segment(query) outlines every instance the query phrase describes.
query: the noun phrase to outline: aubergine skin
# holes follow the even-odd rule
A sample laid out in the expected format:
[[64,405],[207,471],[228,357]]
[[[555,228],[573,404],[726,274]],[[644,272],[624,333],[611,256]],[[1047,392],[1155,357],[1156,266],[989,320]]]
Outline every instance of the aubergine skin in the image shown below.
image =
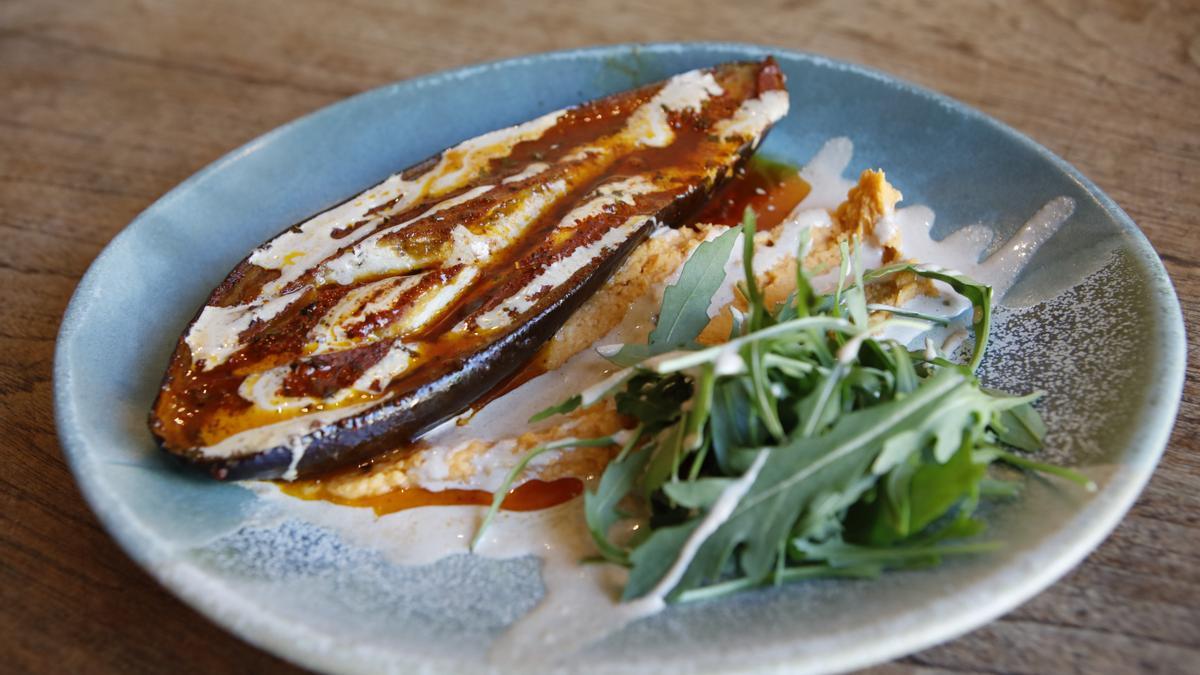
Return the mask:
[[[361,417],[348,418],[313,433],[304,455],[298,465],[298,476],[312,475],[360,462],[392,449],[466,410],[474,403],[525,366],[576,310],[604,284],[653,229],[654,220],[648,220],[637,234],[606,258],[584,282],[571,288],[561,299],[502,339],[446,368],[446,373],[393,403],[385,403]],[[277,446],[259,454],[208,463],[207,468],[214,477],[224,480],[278,478],[286,472],[292,460],[291,450],[285,446]],[[697,210],[720,182],[708,190],[699,191],[673,204],[661,217],[664,223],[678,222]],[[748,145],[739,165],[753,150]]]
[[610,278],[635,248],[658,227],[682,225],[754,151],[787,107],[782,74],[770,58],[763,62],[727,64],[621,93],[462,143],[275,237],[242,261],[216,290],[180,339],[151,414],[150,427],[161,448],[221,480],[299,478],[353,465],[404,446],[434,427],[466,411],[528,365],[571,315]]

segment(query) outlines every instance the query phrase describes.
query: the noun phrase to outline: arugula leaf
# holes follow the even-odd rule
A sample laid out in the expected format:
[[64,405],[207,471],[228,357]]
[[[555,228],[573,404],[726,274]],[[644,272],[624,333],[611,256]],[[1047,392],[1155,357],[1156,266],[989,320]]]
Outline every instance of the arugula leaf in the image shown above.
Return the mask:
[[909,532],[900,533],[905,536],[919,532],[946,514],[959,502],[973,496],[987,471],[987,464],[974,462],[973,442],[964,442],[959,450],[944,463],[926,463],[913,475],[909,485],[910,515]]
[[993,447],[984,450],[977,455],[977,460],[999,460],[1016,467],[1027,470],[1054,475],[1072,482],[1076,483],[1090,492],[1095,492],[1098,488],[1096,483],[1082,474],[1063,467],[1035,461],[1022,456]]
[[665,290],[656,328],[650,333],[648,345],[623,345],[620,350],[607,358],[621,366],[631,366],[655,355],[691,346],[710,320],[707,312],[711,299],[725,279],[725,267],[739,232],[738,228],[731,228],[714,239],[700,244],[685,263],[676,282]]
[[648,497],[656,490],[661,487],[673,476],[678,465],[683,446],[683,425],[677,424],[664,430],[653,445],[652,454],[646,468],[639,487],[639,491],[643,496]]
[[637,375],[638,370],[634,368],[626,368],[613,374],[581,393],[570,397],[561,403],[549,407],[537,413],[530,418],[531,423],[540,421],[556,414],[567,413],[581,407],[588,407],[619,391],[632,379]]
[[713,477],[680,482],[666,483],[663,487],[664,493],[680,506],[693,509],[709,508],[726,488],[735,481],[731,478],[721,478]]
[[1026,402],[1000,412],[992,425],[998,441],[1029,452],[1040,450],[1046,432],[1046,428],[1040,416],[1030,403]]
[[494,517],[498,512],[516,480],[532,460],[538,456],[547,452],[568,447],[589,447],[614,445],[618,442],[612,436],[587,439],[565,439],[546,444],[535,448],[528,452],[508,473],[498,489],[494,492],[492,501],[482,521],[470,543],[469,550],[474,551]]
[[648,372],[637,372],[626,383],[625,388],[614,395],[618,413],[637,419],[648,433],[652,434],[680,419],[682,405],[692,397],[693,387],[687,379],[679,375],[660,377]]
[[764,305],[763,297],[753,270],[753,260],[757,222],[755,213],[750,207],[746,207],[743,216],[742,232],[743,238],[743,255],[742,259],[744,276],[744,281],[742,287],[744,296],[748,301],[750,312],[747,326],[750,331],[755,331],[763,327],[769,315]]
[[944,282],[971,302],[974,308],[973,327],[975,343],[968,366],[972,372],[976,371],[983,357],[990,332],[991,318],[992,288],[957,272],[930,265],[910,263],[900,263],[868,271],[864,275],[864,283],[884,278],[900,272],[909,271],[919,276]]
[[[895,427],[903,427],[909,417],[927,407],[935,407],[955,390],[966,385],[966,378],[954,371],[943,370],[905,399],[842,416],[829,433],[815,438],[800,438],[770,450],[768,459],[757,480],[732,515],[701,547],[677,589],[685,589],[718,580],[731,553],[741,545],[739,565],[746,577],[763,580],[771,572],[777,553],[776,543],[790,532],[798,514],[804,513],[821,492],[835,487],[848,490],[874,459],[884,440]],[[684,538],[656,532],[631,555],[633,565],[625,593],[625,597],[638,597],[651,589],[672,562],[659,559],[664,555],[677,555],[678,551],[665,550],[667,541],[683,542]]]
[[[820,564],[786,567],[780,572],[777,579],[778,583],[789,583],[805,580],[831,578],[862,579],[870,579],[878,577],[883,570],[881,565],[870,563],[867,564],[836,566]],[[677,596],[676,601],[682,603],[706,601],[734,593],[762,586],[763,582],[755,581],[742,577],[723,582],[684,591]]]
[[889,364],[893,369],[895,380],[895,391],[899,394],[907,394],[916,388],[918,381],[918,377],[908,351],[901,345],[892,341],[889,347],[889,352],[891,359]]
[[630,600],[644,595],[668,572],[688,538],[701,522],[698,517],[679,525],[657,528],[628,556],[632,567],[629,578],[622,595],[622,600]]
[[745,345],[764,340],[787,337],[795,339],[800,329],[822,330],[840,334],[854,334],[859,332],[853,325],[843,319],[818,316],[811,316],[777,324],[733,339],[723,344],[693,351],[685,351],[672,358],[661,361],[653,367],[654,372],[663,374],[685,370],[706,363],[717,363],[721,356],[735,351]]
[[555,415],[569,413],[580,407],[582,403],[582,395],[574,395],[560,403],[549,407],[533,415],[528,421],[530,423],[535,423],[543,420]]
[[912,468],[903,482],[888,483],[886,487],[892,504],[902,503],[905,516],[901,522],[885,520],[876,524],[866,541],[873,544],[891,543],[902,540],[921,531],[951,511],[953,507],[976,492],[978,484],[986,474],[987,464],[974,462],[971,442],[964,442],[959,450],[944,463],[928,462],[909,464]]
[[798,416],[803,422],[803,426],[799,433],[799,437],[806,438],[814,435],[819,431],[833,424],[842,408],[840,394],[842,382],[847,375],[848,368],[842,364],[838,365],[819,381],[819,385],[800,401],[798,408]]
[[887,312],[893,315],[921,320],[932,324],[947,325],[951,324],[952,320],[946,317],[930,314],[895,306],[875,303],[871,303],[866,306],[868,311],[874,312],[878,311]]
[[753,396],[758,415],[768,432],[776,441],[784,439],[784,432],[777,408],[777,402],[774,393],[770,388],[764,364],[764,344],[760,342],[753,342],[744,348],[745,353],[744,358],[749,365]]
[[711,415],[711,411],[716,382],[716,375],[714,366],[704,366],[701,370],[696,387],[697,392],[693,399],[693,406],[689,412],[684,438],[684,450],[689,451],[696,451],[689,477],[691,481],[696,479],[702,467],[710,444],[703,433]]
[[623,457],[619,457],[609,464],[594,491],[586,491],[584,497],[584,505],[585,517],[589,531],[601,555],[608,561],[620,564],[628,564],[628,555],[626,551],[609,540],[608,533],[613,526],[626,515],[619,510],[618,505],[630,491],[644,468],[650,453],[650,448],[644,445],[642,448],[630,451]]
[[809,561],[821,561],[833,567],[855,567],[863,565],[877,565],[886,569],[936,564],[945,555],[977,554],[997,550],[1000,542],[972,542],[968,543],[898,546],[883,548],[867,547],[850,544],[835,539],[819,543],[814,543],[798,538],[794,543],[796,551]]
[[737,455],[739,449],[752,445],[750,428],[751,422],[748,413],[751,403],[745,389],[732,382],[728,381],[715,386],[710,428],[713,454],[722,473],[727,475],[739,469],[744,470],[745,464],[738,461]]
[[853,323],[858,326],[864,328],[868,326],[868,309],[866,301],[865,286],[861,261],[861,248],[858,243],[858,239],[855,235],[852,254],[846,252],[846,243],[842,242],[842,256],[853,256],[853,261],[851,265],[852,270],[856,284],[845,292],[844,299]]

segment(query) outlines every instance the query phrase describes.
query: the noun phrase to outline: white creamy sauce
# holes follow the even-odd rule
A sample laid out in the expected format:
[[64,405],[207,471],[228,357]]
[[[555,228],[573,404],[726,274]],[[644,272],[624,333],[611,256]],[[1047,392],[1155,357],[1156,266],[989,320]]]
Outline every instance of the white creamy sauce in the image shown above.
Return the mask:
[[561,157],[559,161],[566,162],[573,162],[585,160],[601,154],[603,150],[595,146],[587,146],[585,145]]
[[[614,385],[621,370],[594,350],[586,349],[574,355],[558,368],[545,372],[493,401],[474,414],[459,416],[468,422],[459,425],[459,417],[449,420],[423,435],[421,440],[429,445],[440,448],[457,448],[474,439],[491,442],[514,438],[526,432],[543,429],[562,422],[552,419],[531,425],[526,421],[535,414],[584,390],[584,398],[592,403]],[[666,284],[661,284],[645,297],[633,303],[620,324],[599,340],[596,344],[636,342],[644,342],[653,326],[653,320],[661,301],[661,294]],[[507,462],[505,471],[512,468],[521,457],[500,450],[498,462]]]
[[556,260],[545,268],[519,291],[494,308],[476,318],[476,325],[485,330],[492,330],[506,326],[533,306],[540,294],[547,289],[561,285],[600,256],[624,242],[629,236],[646,222],[645,216],[635,216],[616,227],[610,228],[598,240],[575,249],[568,255]]
[[[419,352],[420,344],[408,344],[396,340],[381,359],[362,373],[351,386],[341,389],[327,398],[285,396],[280,390],[285,379],[292,369],[289,365],[280,366],[247,376],[239,386],[239,395],[262,410],[280,412],[314,406],[331,406],[324,421],[328,422],[355,413],[361,408],[357,406],[337,407],[353,396],[363,393],[378,393],[389,384],[391,380],[407,371],[413,364],[415,354]],[[217,446],[205,448],[206,454]]]
[[992,286],[996,298],[1003,298],[1037,250],[1050,239],[1074,212],[1075,202],[1067,197],[1058,197],[1045,204],[1005,243],[985,259],[980,259],[992,242],[991,229],[980,225],[973,225],[959,230],[939,242],[932,241],[928,234],[934,219],[932,210],[924,207],[914,207],[898,210],[895,218],[901,239],[901,250],[908,257],[956,270]]
[[[565,282],[599,256],[619,244],[646,221],[645,216],[636,216],[605,232],[599,240],[573,250],[570,254],[549,264],[521,289],[494,308],[474,318],[474,326],[484,330],[494,330],[507,326],[518,316],[532,307],[541,293]],[[642,176],[633,176],[603,184],[593,191],[592,198],[568,212],[555,226],[553,235],[567,234],[585,221],[603,213],[611,207],[621,203],[633,205],[637,196],[655,191],[658,187],[651,181]],[[471,320],[465,320],[453,328],[456,333],[470,329]]]
[[[264,285],[256,301],[233,307],[206,306],[185,337],[194,361],[203,361],[205,371],[222,363],[243,346],[238,337],[256,321],[268,321],[288,307],[305,289],[279,296],[282,289],[338,251],[353,244],[348,252],[324,264],[319,271],[320,280],[346,284],[365,273],[403,272],[424,261],[412,260],[396,249],[379,245],[380,238],[440,211],[471,200],[495,188],[490,185],[479,186],[453,198],[438,203],[419,216],[378,234],[373,231],[386,217],[401,212],[428,194],[448,193],[476,175],[491,159],[508,155],[516,144],[538,138],[554,125],[564,112],[559,110],[523,124],[490,132],[447,150],[433,168],[410,181],[397,174],[340,205],[318,215],[283,234],[253,252],[248,262],[263,268],[280,270],[280,276]],[[424,310],[431,316],[471,281],[460,277],[443,292],[435,294]],[[344,237],[335,237],[336,232],[361,221],[372,210],[395,199],[393,205]],[[547,169],[548,164],[532,164],[510,180],[529,177]],[[345,342],[334,327],[329,340],[317,340],[322,345]]]
[[[565,111],[559,110],[522,124],[494,131],[466,141],[445,151],[437,164],[430,170],[411,180],[405,180],[399,173],[333,209],[320,214],[269,242],[251,255],[248,261],[263,268],[281,270],[281,276],[263,288],[263,296],[274,294],[350,242],[334,237],[334,233],[363,219],[369,211],[394,199],[398,200],[382,216],[392,215],[403,211],[428,194],[440,194],[451,191],[475,176],[491,159],[507,156],[518,143],[539,138],[556,124]],[[369,233],[372,227],[364,226],[357,229]]]
[[[625,378],[623,370],[600,355],[597,350],[588,349],[576,354],[559,367],[544,373],[496,399],[475,413],[468,412],[446,421],[420,438],[429,447],[414,475],[420,485],[433,490],[457,488],[493,490],[523,456],[513,453],[507,441],[525,433],[563,424],[561,420],[551,419],[532,424],[526,421],[537,413],[580,392],[586,406],[597,401]],[[630,305],[621,322],[595,343],[603,344],[644,343],[653,327],[664,289],[676,279],[672,276]],[[446,460],[474,440],[497,444],[491,450],[474,460],[477,469],[482,470],[469,484],[450,480]],[[574,450],[565,448],[549,452],[534,461],[517,483],[536,476],[539,468]]]
[[[200,316],[189,330],[185,340],[191,350],[193,361],[205,360],[204,370],[209,370],[223,362],[243,347],[238,337],[255,321],[267,321],[277,315],[303,294],[304,287],[280,296],[275,295],[285,283],[292,281],[305,271],[301,270],[291,277],[289,271],[264,287],[259,299],[246,304],[229,307],[204,306]],[[328,263],[329,269],[321,268],[331,279],[346,279],[345,283],[351,283],[355,275],[353,261],[363,256],[355,253],[360,248],[356,246],[345,255]],[[416,218],[389,230],[393,231],[458,203],[464,202],[492,189],[493,186],[480,186],[457,197],[438,204]],[[322,255],[328,255],[353,241],[353,235],[344,239],[327,238],[336,245]],[[255,256],[267,249],[260,249],[251,256],[251,262],[266,267],[270,265],[255,261]],[[302,265],[289,263],[285,270],[297,271]],[[398,253],[393,249],[389,249],[393,261]],[[371,227],[363,226],[359,231],[369,231]],[[289,232],[284,237],[291,236],[295,232]]]
[[834,209],[845,200],[848,192],[857,182],[844,175],[853,155],[853,145],[849,138],[837,137],[826,142],[812,159],[800,170],[800,176],[810,187],[810,191],[796,209]]
[[343,400],[355,391],[379,393],[389,385],[392,379],[406,372],[412,364],[415,356],[419,351],[419,345],[407,344],[397,340],[391,346],[388,351],[379,361],[363,372],[350,388],[339,391],[335,396],[338,401]]
[[362,286],[349,292],[332,308],[324,314],[307,336],[318,346],[313,355],[345,349],[360,342],[346,333],[349,327],[361,322],[364,317],[390,310],[400,298],[423,278],[425,274],[415,274],[410,276],[385,278]]
[[238,337],[256,322],[270,320],[291,305],[302,294],[295,292],[244,305],[228,307],[205,306],[185,337],[185,341],[191,351],[193,362],[204,361],[203,371],[210,370],[225,361],[244,346]]
[[452,248],[444,263],[445,266],[462,265],[482,265],[523,235],[527,227],[568,192],[568,183],[561,179],[531,190],[529,196],[519,200],[519,205],[514,210],[499,214],[489,223],[483,232],[476,233],[461,225],[457,226],[452,233]]
[[[318,405],[336,406],[359,393],[379,393],[394,379],[408,371],[414,364],[415,355],[421,351],[421,343],[406,343],[397,339],[381,359],[361,374],[353,384],[326,398],[285,396],[281,391],[284,380],[291,371],[291,365],[284,365],[248,375],[239,386],[239,395],[260,409],[280,412]],[[360,316],[390,308],[402,292],[415,284],[418,277],[385,279],[359,289],[363,294],[354,299],[342,299],[349,306],[343,313],[335,307],[310,334],[316,345],[313,356],[372,343],[387,337],[371,334],[355,340],[345,333],[346,324],[353,323],[354,313],[372,293],[379,292],[379,297],[367,303],[368,307]],[[393,334],[404,334],[417,329],[439,314],[440,310],[467,288],[479,273],[474,268],[466,268],[458,273],[450,282],[427,291],[405,308],[405,314],[391,323],[389,327]]]
[[525,169],[518,173],[510,176],[502,180],[502,183],[507,184],[521,181],[539,174],[549,168],[549,164],[542,162],[536,162],[528,165]]
[[718,353],[714,363],[714,374],[719,377],[722,376],[731,376],[740,374],[746,371],[745,361],[736,350],[728,349],[722,349]]
[[[757,233],[753,262],[754,273],[759,276],[774,268],[788,258],[806,255],[808,248],[800,252],[800,243],[805,232],[818,228],[832,227],[832,220],[828,211],[824,209],[807,207],[804,201],[780,225],[778,232],[773,235],[763,232]],[[725,278],[710,302],[707,315],[714,317],[727,307],[736,312],[730,305],[734,299],[736,284],[744,279],[744,235],[738,234],[729,259],[724,266]],[[820,291],[819,277],[813,280]],[[762,245],[769,239],[773,242],[771,246]]]
[[759,98],[747,99],[740,107],[734,116],[718,123],[714,130],[721,137],[735,136],[752,137],[760,141],[762,131],[768,126],[783,118],[789,110],[789,96],[785,90],[770,90],[762,93]]
[[215,444],[196,448],[201,455],[207,458],[234,458],[260,451],[265,448],[287,445],[291,446],[294,460],[297,452],[302,453],[308,445],[302,437],[311,431],[334,422],[346,416],[356,414],[387,400],[388,395],[376,400],[327,410],[316,411],[304,415],[268,425],[252,428],[232,435]]
[[[580,558],[593,552],[589,533],[581,525],[583,518],[581,498],[537,512],[498,512],[474,553],[490,558],[507,559],[535,555],[542,560],[541,574],[546,593],[541,603],[493,644],[490,657],[496,662],[527,665],[564,658],[631,621],[627,611],[618,601],[627,573],[614,565],[580,564]],[[395,564],[416,566],[429,564],[451,555],[466,553],[484,512],[481,507],[461,506],[432,507],[404,510],[379,518],[369,509],[339,507],[323,502],[296,500],[281,493],[276,485],[269,483],[251,483],[252,487],[264,501],[276,503],[292,516],[335,531],[349,544],[378,550]]]
[[949,286],[939,281],[935,281],[934,285],[940,293],[936,296],[920,295],[905,303],[903,309],[946,319],[961,318],[957,321],[952,321],[947,325],[924,329],[913,326],[892,326],[886,331],[886,336],[910,347],[916,339],[928,337],[938,344],[944,352],[949,353],[961,342],[961,337],[952,344],[948,341],[951,335],[965,336],[970,317],[964,314],[971,306],[970,301],[954,292]]
[[359,229],[371,235],[354,244],[353,235],[340,241],[340,247],[355,244],[336,257],[322,263],[316,272],[317,282],[322,283],[352,284],[357,279],[366,275],[399,274],[433,262],[437,259],[432,254],[427,257],[414,258],[406,252],[383,243],[384,239],[401,231],[413,224],[426,219],[454,206],[468,202],[492,190],[495,186],[481,185],[453,198],[438,203],[414,218],[377,232],[369,225]]
[[[451,467],[453,457],[467,446],[478,441],[474,439],[463,440],[456,445],[440,443],[422,452],[417,464],[406,473],[407,477],[422,488],[433,491],[439,491],[455,489],[495,492],[503,488],[509,473],[523,458],[528,450],[520,450],[515,439],[507,438],[493,444],[488,451],[473,456],[470,461],[472,472],[468,478],[454,472]],[[524,471],[515,482],[519,484],[537,477],[541,470],[554,464],[575,449],[566,447],[541,453],[528,462]],[[558,425],[559,431],[570,431],[577,423],[570,422]]]
[[239,386],[239,394],[243,399],[253,402],[259,409],[283,412],[319,404],[321,400],[310,397],[290,397],[279,393],[290,370],[289,366],[280,366],[258,373],[248,375]]
[[[492,131],[466,141],[446,152],[437,168],[430,172],[433,177],[431,191],[437,195],[456,189],[479,173],[491,160],[509,156],[513,148],[520,143],[538,139],[547,131],[556,125],[567,110],[561,109],[524,123],[503,129]],[[447,171],[444,167],[452,165],[459,161],[457,171]]]
[[[992,244],[993,230],[979,223],[963,227],[941,241],[931,239],[934,211],[923,205],[902,207],[884,215],[873,234],[878,242],[894,244],[903,258],[959,272],[992,286],[995,300],[1001,302],[1037,249],[1054,235],[1074,211],[1074,201],[1066,197],[1058,197],[1047,203],[1008,240],[985,259],[980,259]],[[834,138],[827,142],[801,171],[801,176],[812,189],[784,223],[784,231],[789,232],[798,226],[818,227],[829,225],[828,212],[842,202],[855,181],[844,176],[853,155],[853,144],[848,138]],[[966,313],[971,304],[941,282],[934,282],[939,296],[919,296],[906,303],[905,309],[955,321],[928,331],[910,327],[897,327],[889,330],[885,336],[908,344],[929,334],[943,351],[959,345],[970,318]],[[860,251],[862,264],[867,268],[881,265],[882,249],[870,241],[863,241]],[[838,270],[818,271],[811,280],[819,292],[830,292],[837,284]],[[740,278],[740,245],[734,248],[738,264],[727,267],[727,281]],[[755,251],[755,271],[760,272],[758,261],[764,248]],[[711,314],[720,307],[710,307]]]
[[711,73],[698,71],[690,71],[671,78],[651,99],[632,113],[623,133],[633,142],[644,147],[665,147],[673,142],[675,135],[669,123],[667,111],[699,111],[703,103],[711,97],[721,96],[724,92]]
[[433,289],[415,300],[407,310],[405,316],[396,323],[393,328],[396,332],[405,333],[414,331],[424,326],[442,313],[445,308],[469,288],[480,273],[478,268],[466,267],[453,276],[449,281]]
[[[412,258],[404,252],[382,244],[381,239],[418,220],[488,192],[493,186],[480,186],[456,198],[443,201],[417,218],[377,233],[370,225],[360,227],[345,239],[333,239],[332,232],[360,220],[370,208],[385,202],[391,194],[406,194],[406,198],[388,211],[399,212],[429,192],[444,193],[471,179],[488,160],[508,154],[518,142],[538,138],[559,120],[561,110],[520,126],[495,131],[467,141],[445,152],[437,167],[408,183],[396,176],[341,206],[318,216],[255,252],[250,259],[253,264],[282,271],[281,277],[264,288],[264,294],[276,291],[319,263],[320,279],[346,285],[363,276],[402,273],[432,261]],[[634,111],[621,134],[642,146],[666,147],[675,137],[667,118],[667,111],[699,110],[705,100],[724,93],[711,74],[693,70],[670,79],[651,100]],[[558,180],[547,190],[537,190],[513,213],[500,218],[495,234],[475,235],[461,226],[453,231],[453,248],[445,264],[482,262],[488,253],[501,247],[504,241],[521,233],[514,225],[531,219],[566,190],[566,183]],[[738,128],[762,130],[771,115],[779,113],[780,97],[774,96],[766,103],[739,111]],[[504,182],[522,181],[549,168],[546,163],[533,163]],[[368,237],[337,257],[321,264],[325,258],[354,242],[357,231]],[[581,147],[570,159],[585,159],[594,149]],[[461,166],[452,172],[447,169],[461,160]],[[785,93],[781,103],[786,113]]]
[[288,467],[282,475],[281,478],[288,481],[295,480],[298,476],[298,467],[304,456],[306,454],[307,446],[299,437],[290,443],[291,456]]
[[[1039,248],[1054,235],[1074,212],[1075,202],[1067,197],[1057,197],[1042,207],[1007,241],[984,259],[983,255],[992,243],[991,229],[981,225],[963,227],[941,241],[935,241],[929,236],[934,220],[934,211],[922,205],[900,208],[880,223],[885,235],[899,237],[898,248],[904,258],[919,261],[929,266],[960,272],[973,279],[991,285],[995,302],[1003,302],[1008,292]],[[939,293],[938,297],[918,296],[905,305],[906,309],[953,320],[949,325],[936,327],[928,332],[913,328],[894,329],[887,336],[907,344],[926,334],[947,354],[961,343],[965,328],[970,324],[969,301],[955,293],[944,282],[933,282]]]
[[334,232],[360,221],[373,209],[395,199],[396,203],[389,211],[401,210],[417,200],[423,193],[423,187],[403,179],[397,174],[338,206],[322,213],[277,237],[253,252],[248,262],[263,268],[281,270],[280,277],[263,287],[263,295],[271,296],[348,242],[333,237]]

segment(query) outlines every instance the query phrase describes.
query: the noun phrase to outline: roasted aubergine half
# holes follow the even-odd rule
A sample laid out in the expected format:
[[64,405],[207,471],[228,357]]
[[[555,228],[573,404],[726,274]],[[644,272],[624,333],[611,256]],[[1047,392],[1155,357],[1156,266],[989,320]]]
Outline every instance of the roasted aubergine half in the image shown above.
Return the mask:
[[750,155],[789,107],[783,75],[772,59],[759,63],[732,63],[690,72],[469,139],[272,238],[245,258],[214,291],[178,341],[151,415],[150,428],[163,449],[224,479],[294,478],[357,462],[406,443],[471,406],[527,364],[570,315],[619,267],[629,252],[656,228],[680,225]]

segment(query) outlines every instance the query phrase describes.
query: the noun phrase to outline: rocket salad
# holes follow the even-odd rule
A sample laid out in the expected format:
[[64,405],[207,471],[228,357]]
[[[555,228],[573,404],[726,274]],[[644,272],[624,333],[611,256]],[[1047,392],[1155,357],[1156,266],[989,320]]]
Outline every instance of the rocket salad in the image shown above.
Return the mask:
[[[584,497],[586,522],[601,559],[630,568],[623,599],[656,595],[671,602],[705,599],[752,587],[818,577],[875,576],[889,569],[937,564],[944,556],[984,552],[1001,545],[979,537],[986,527],[975,511],[981,500],[1015,495],[1021,484],[995,476],[993,463],[1055,475],[1094,490],[1094,484],[1075,471],[1035,461],[1030,455],[1041,448],[1045,427],[1033,404],[1040,394],[1013,395],[983,388],[975,374],[987,344],[992,302],[991,288],[948,270],[906,263],[865,271],[856,260],[856,245],[843,243],[837,286],[831,294],[816,293],[802,265],[797,265],[796,290],[780,305],[768,308],[752,272],[755,217],[748,209],[743,224],[698,247],[665,295],[657,324],[646,345],[625,345],[608,356],[625,368],[597,389],[573,397],[537,417],[563,413],[612,397],[619,412],[636,423],[630,432],[602,438],[564,440],[534,449],[509,475],[475,537],[477,541],[526,464],[538,454],[573,445],[621,445],[619,453]],[[885,336],[890,327],[937,320],[912,313],[889,312],[867,302],[867,286],[903,271],[943,282],[973,303],[974,347],[966,364],[958,364],[931,346],[916,352]],[[739,288],[748,310],[735,313],[729,341],[712,347],[696,344],[739,231],[743,234],[745,279]],[[633,518],[643,523],[630,536],[614,537],[615,524]]]

